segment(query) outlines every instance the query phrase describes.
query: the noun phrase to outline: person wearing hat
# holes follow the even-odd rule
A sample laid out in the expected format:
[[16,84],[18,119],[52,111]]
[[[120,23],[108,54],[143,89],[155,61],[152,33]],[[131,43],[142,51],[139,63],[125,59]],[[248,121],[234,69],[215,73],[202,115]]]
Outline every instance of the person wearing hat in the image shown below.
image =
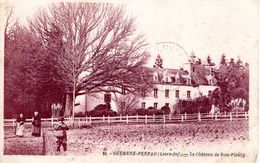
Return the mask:
[[33,121],[32,120],[33,129],[32,136],[40,137],[41,135],[41,119],[38,112],[36,110],[34,113],[33,119],[32,117]]
[[25,120],[23,113],[20,113],[19,116],[16,121],[17,121],[16,130],[15,131],[15,135],[20,136],[18,137],[23,137],[24,126]]
[[69,128],[64,122],[64,118],[63,117],[59,117],[58,119],[58,123],[55,127],[55,135],[57,139],[57,149],[56,149],[59,153],[60,151],[60,147],[63,146],[64,151],[67,151],[67,135],[66,130],[70,129]]

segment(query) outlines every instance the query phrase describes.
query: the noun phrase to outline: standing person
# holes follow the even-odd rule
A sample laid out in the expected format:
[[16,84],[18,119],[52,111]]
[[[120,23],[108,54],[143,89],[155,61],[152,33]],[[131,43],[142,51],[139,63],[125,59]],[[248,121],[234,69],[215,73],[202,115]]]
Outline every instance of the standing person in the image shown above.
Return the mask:
[[59,152],[60,152],[60,148],[62,144],[64,151],[67,151],[67,135],[66,130],[68,130],[69,129],[67,125],[64,123],[64,119],[65,118],[61,117],[59,118],[58,119],[58,123],[55,127],[55,135],[57,139],[57,149],[55,149]]
[[18,137],[23,137],[23,133],[24,127],[25,119],[22,113],[21,113],[17,119],[16,122],[17,120],[16,130],[15,135],[20,136]]
[[32,136],[40,137],[41,135],[41,119],[38,112],[36,110],[34,113],[33,119],[32,117],[33,122],[32,120],[33,129]]

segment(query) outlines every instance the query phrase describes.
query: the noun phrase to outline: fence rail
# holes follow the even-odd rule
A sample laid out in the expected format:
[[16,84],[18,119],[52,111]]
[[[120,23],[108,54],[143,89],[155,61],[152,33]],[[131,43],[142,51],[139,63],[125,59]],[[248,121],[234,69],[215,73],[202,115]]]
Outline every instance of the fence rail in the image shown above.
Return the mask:
[[[89,116],[83,117],[75,117],[74,120],[70,117],[65,118],[65,122],[70,125],[75,124],[73,125],[78,125],[79,127],[83,125],[100,124],[123,123],[129,124],[130,122],[131,124],[136,123],[174,123],[193,122],[210,121],[223,121],[244,120],[248,120],[249,117],[248,112],[232,112],[228,113],[224,112],[225,113],[216,113],[212,114],[206,113],[186,114],[172,115],[174,114],[162,115],[143,115],[127,116],[129,115],[121,116],[116,116],[112,117],[108,116],[98,117],[93,117]],[[54,118],[53,117],[49,118],[42,118],[42,123],[46,123],[53,126],[58,120],[58,118]],[[4,126],[15,126],[16,124],[16,119],[4,119]],[[26,124],[31,123],[33,119],[26,119]]]

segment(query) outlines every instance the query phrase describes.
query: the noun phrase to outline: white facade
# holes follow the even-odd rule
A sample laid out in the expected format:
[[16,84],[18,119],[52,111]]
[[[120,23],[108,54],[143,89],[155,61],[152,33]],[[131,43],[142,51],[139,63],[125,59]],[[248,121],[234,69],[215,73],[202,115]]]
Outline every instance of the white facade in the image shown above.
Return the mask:
[[[197,87],[195,87],[187,85],[180,85],[162,84],[157,84],[153,87],[158,89],[156,98],[154,90],[148,93],[145,97],[141,97],[139,103],[142,108],[145,104],[145,108],[151,107],[155,107],[155,106],[157,102],[157,109],[159,109],[164,106],[167,105],[169,106],[171,110],[173,109],[175,104],[177,103],[178,99],[193,99],[197,97],[204,96],[208,96],[209,93],[213,91],[218,87],[216,86],[203,86],[201,85]],[[167,92],[167,89],[169,93],[165,93]]]
[[[153,76],[154,85],[152,90],[148,93],[147,91],[143,97],[139,97],[138,102],[136,106],[139,108],[143,107],[147,108],[150,107],[154,107],[160,109],[167,104],[170,108],[172,112],[175,105],[179,99],[193,99],[197,97],[203,96],[207,96],[217,88],[216,84],[216,80],[211,74],[211,68],[201,64],[195,63],[194,61],[183,65],[183,69],[176,69],[154,68],[147,68]],[[76,108],[76,112],[83,112],[93,110],[96,106],[100,104],[104,104],[104,93],[101,92],[90,95],[82,95],[76,98],[76,100],[79,104]],[[118,108],[114,100],[114,95],[112,92],[111,97],[111,109],[117,112]]]

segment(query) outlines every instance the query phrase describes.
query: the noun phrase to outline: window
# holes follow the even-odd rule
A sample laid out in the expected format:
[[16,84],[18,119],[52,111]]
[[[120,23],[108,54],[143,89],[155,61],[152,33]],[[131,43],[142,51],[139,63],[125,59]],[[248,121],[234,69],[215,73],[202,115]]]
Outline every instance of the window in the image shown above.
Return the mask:
[[141,104],[141,108],[145,108],[145,102],[142,102]]
[[180,81],[178,77],[176,79],[176,83],[180,83]]
[[168,77],[166,77],[166,83],[168,83]]
[[125,87],[123,85],[122,90],[122,94],[125,95],[126,91]]
[[142,97],[146,97],[146,91],[144,89],[142,92]]
[[122,102],[121,103],[121,109],[124,110],[126,105],[126,102],[124,101]]
[[191,83],[191,79],[189,78],[187,78],[187,85],[190,85]]
[[179,90],[176,90],[175,95],[176,98],[179,98]]
[[192,92],[188,91],[187,92],[187,98],[190,98],[190,93]]
[[158,89],[156,87],[154,90],[154,97],[156,97],[157,99],[158,95]]
[[158,78],[156,74],[154,76],[154,82],[158,82]]
[[169,89],[166,89],[165,92],[165,97],[169,98]]
[[155,104],[154,102],[154,108],[157,109],[158,105],[157,101]]
[[213,84],[212,79],[209,79],[209,85],[212,85]]
[[165,106],[169,107],[169,103],[165,103]]
[[209,96],[213,93],[212,92],[210,89],[208,92],[208,96]]

